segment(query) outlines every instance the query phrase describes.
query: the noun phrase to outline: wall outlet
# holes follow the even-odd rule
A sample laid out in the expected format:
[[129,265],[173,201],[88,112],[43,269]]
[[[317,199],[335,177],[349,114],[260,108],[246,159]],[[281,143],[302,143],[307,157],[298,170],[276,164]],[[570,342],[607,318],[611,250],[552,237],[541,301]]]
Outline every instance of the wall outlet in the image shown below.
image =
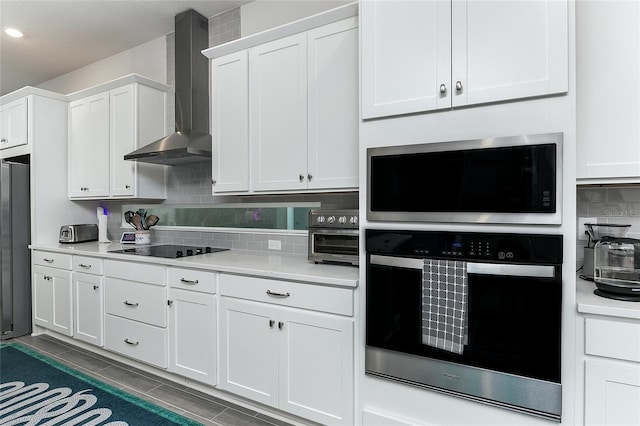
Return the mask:
[[597,218],[589,217],[579,217],[578,220],[577,239],[587,241],[589,238],[585,231],[586,231],[585,227],[584,226],[585,223],[597,223]]
[[273,250],[281,250],[281,241],[279,240],[268,240],[268,249]]

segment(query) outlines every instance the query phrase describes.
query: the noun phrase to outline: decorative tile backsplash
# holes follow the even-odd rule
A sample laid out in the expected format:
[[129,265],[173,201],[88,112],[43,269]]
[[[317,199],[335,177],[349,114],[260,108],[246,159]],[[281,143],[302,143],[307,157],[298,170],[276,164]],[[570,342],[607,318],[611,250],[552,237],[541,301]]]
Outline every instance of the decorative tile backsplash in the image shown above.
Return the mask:
[[[211,180],[212,176],[211,162],[169,166],[167,177],[167,197],[163,204],[175,205],[237,203],[249,202],[256,203],[278,203],[319,202],[322,207],[337,208],[358,208],[358,192],[318,194],[263,195],[241,196],[212,196]],[[242,233],[162,230],[153,229],[152,234],[152,243],[221,247],[225,248],[274,253],[267,248],[268,240],[280,240],[282,249],[276,253],[307,256],[307,235],[285,235],[274,233]],[[213,46],[236,39],[240,37],[240,7],[210,18],[209,23],[209,45]],[[108,236],[112,241],[118,241],[123,230],[121,226],[122,206],[134,204],[130,201],[109,201],[102,204],[109,211]],[[174,33],[167,35],[167,84],[174,88],[175,78],[174,58],[175,54]],[[172,92],[167,98],[167,115],[168,131],[174,131],[174,97]],[[147,204],[148,200],[140,203]]]
[[[630,187],[588,187],[577,189],[577,218],[595,218],[597,223],[605,223],[628,224],[632,225],[627,234],[627,237],[640,239],[640,188]],[[583,259],[583,248],[588,242],[583,240],[577,240],[577,261],[581,266]],[[576,221],[576,230],[580,235],[585,231],[582,229],[577,229],[578,225],[578,221]]]

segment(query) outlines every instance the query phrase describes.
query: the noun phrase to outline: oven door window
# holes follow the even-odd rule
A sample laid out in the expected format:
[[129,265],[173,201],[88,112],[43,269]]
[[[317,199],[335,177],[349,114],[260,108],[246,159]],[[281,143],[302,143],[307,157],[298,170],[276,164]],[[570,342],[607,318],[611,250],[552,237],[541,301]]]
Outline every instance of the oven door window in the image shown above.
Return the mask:
[[[394,265],[378,264],[369,257],[367,264],[366,343],[370,346],[483,368],[560,383],[560,336],[561,282],[559,278],[493,275],[469,273],[466,315],[468,335],[461,353],[435,348],[424,343],[424,327],[423,300],[424,294],[423,269],[419,264],[424,259],[410,259],[411,263]],[[560,277],[559,267],[555,267],[554,277]]]
[[313,244],[313,252],[317,254],[324,254],[357,255],[359,254],[359,241],[357,233],[343,233],[332,231],[327,231],[317,230],[312,232]]

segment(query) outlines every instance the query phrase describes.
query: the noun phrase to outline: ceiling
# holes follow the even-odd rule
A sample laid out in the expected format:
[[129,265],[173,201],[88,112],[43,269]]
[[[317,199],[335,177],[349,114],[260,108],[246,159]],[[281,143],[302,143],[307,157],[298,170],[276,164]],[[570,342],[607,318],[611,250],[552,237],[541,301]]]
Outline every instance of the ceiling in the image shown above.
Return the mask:
[[[99,60],[173,32],[175,14],[191,8],[208,18],[250,2],[250,0],[99,0],[0,0],[0,25],[3,30],[0,34],[0,96],[27,85],[35,86]],[[16,27],[26,35],[20,39],[13,39],[4,33],[4,27]]]

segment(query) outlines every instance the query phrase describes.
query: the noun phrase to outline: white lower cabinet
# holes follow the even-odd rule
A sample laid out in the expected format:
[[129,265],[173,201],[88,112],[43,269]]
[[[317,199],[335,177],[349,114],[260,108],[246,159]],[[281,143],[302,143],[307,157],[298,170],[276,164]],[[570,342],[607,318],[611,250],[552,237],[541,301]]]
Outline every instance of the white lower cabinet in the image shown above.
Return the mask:
[[585,353],[587,357],[585,361],[585,398],[584,402],[585,410],[584,425],[603,426],[617,426],[640,425],[640,321],[631,321],[611,320],[603,318],[585,318]]
[[34,324],[68,336],[73,336],[72,294],[71,275],[71,256],[39,251],[34,251],[32,255],[33,269],[33,320]]
[[[251,288],[261,287],[253,284],[271,283],[270,293],[279,300],[277,305],[232,297],[238,284],[237,278],[222,274],[220,278],[220,388],[282,410],[320,423],[336,425],[353,423],[353,319],[348,317],[286,306],[282,306],[289,297],[294,305],[299,293],[305,293],[305,284],[296,283],[289,290],[290,283],[247,277],[243,278]],[[259,301],[264,296],[262,290],[254,296]],[[230,278],[233,285],[226,286],[225,278]],[[237,295],[244,292],[239,288]]]
[[105,264],[105,321],[104,348],[161,368],[167,368],[168,364],[167,310],[165,268],[161,266],[131,262],[107,260]]
[[72,276],[74,299],[74,320],[75,328],[74,337],[80,340],[99,346],[103,346],[104,314],[103,302],[104,294],[104,278],[100,275],[94,275],[83,273],[74,272]]
[[216,286],[217,274],[213,272],[197,271],[178,268],[169,268],[169,367],[169,371],[214,386],[217,382],[216,372],[217,358],[217,310],[215,290]]

